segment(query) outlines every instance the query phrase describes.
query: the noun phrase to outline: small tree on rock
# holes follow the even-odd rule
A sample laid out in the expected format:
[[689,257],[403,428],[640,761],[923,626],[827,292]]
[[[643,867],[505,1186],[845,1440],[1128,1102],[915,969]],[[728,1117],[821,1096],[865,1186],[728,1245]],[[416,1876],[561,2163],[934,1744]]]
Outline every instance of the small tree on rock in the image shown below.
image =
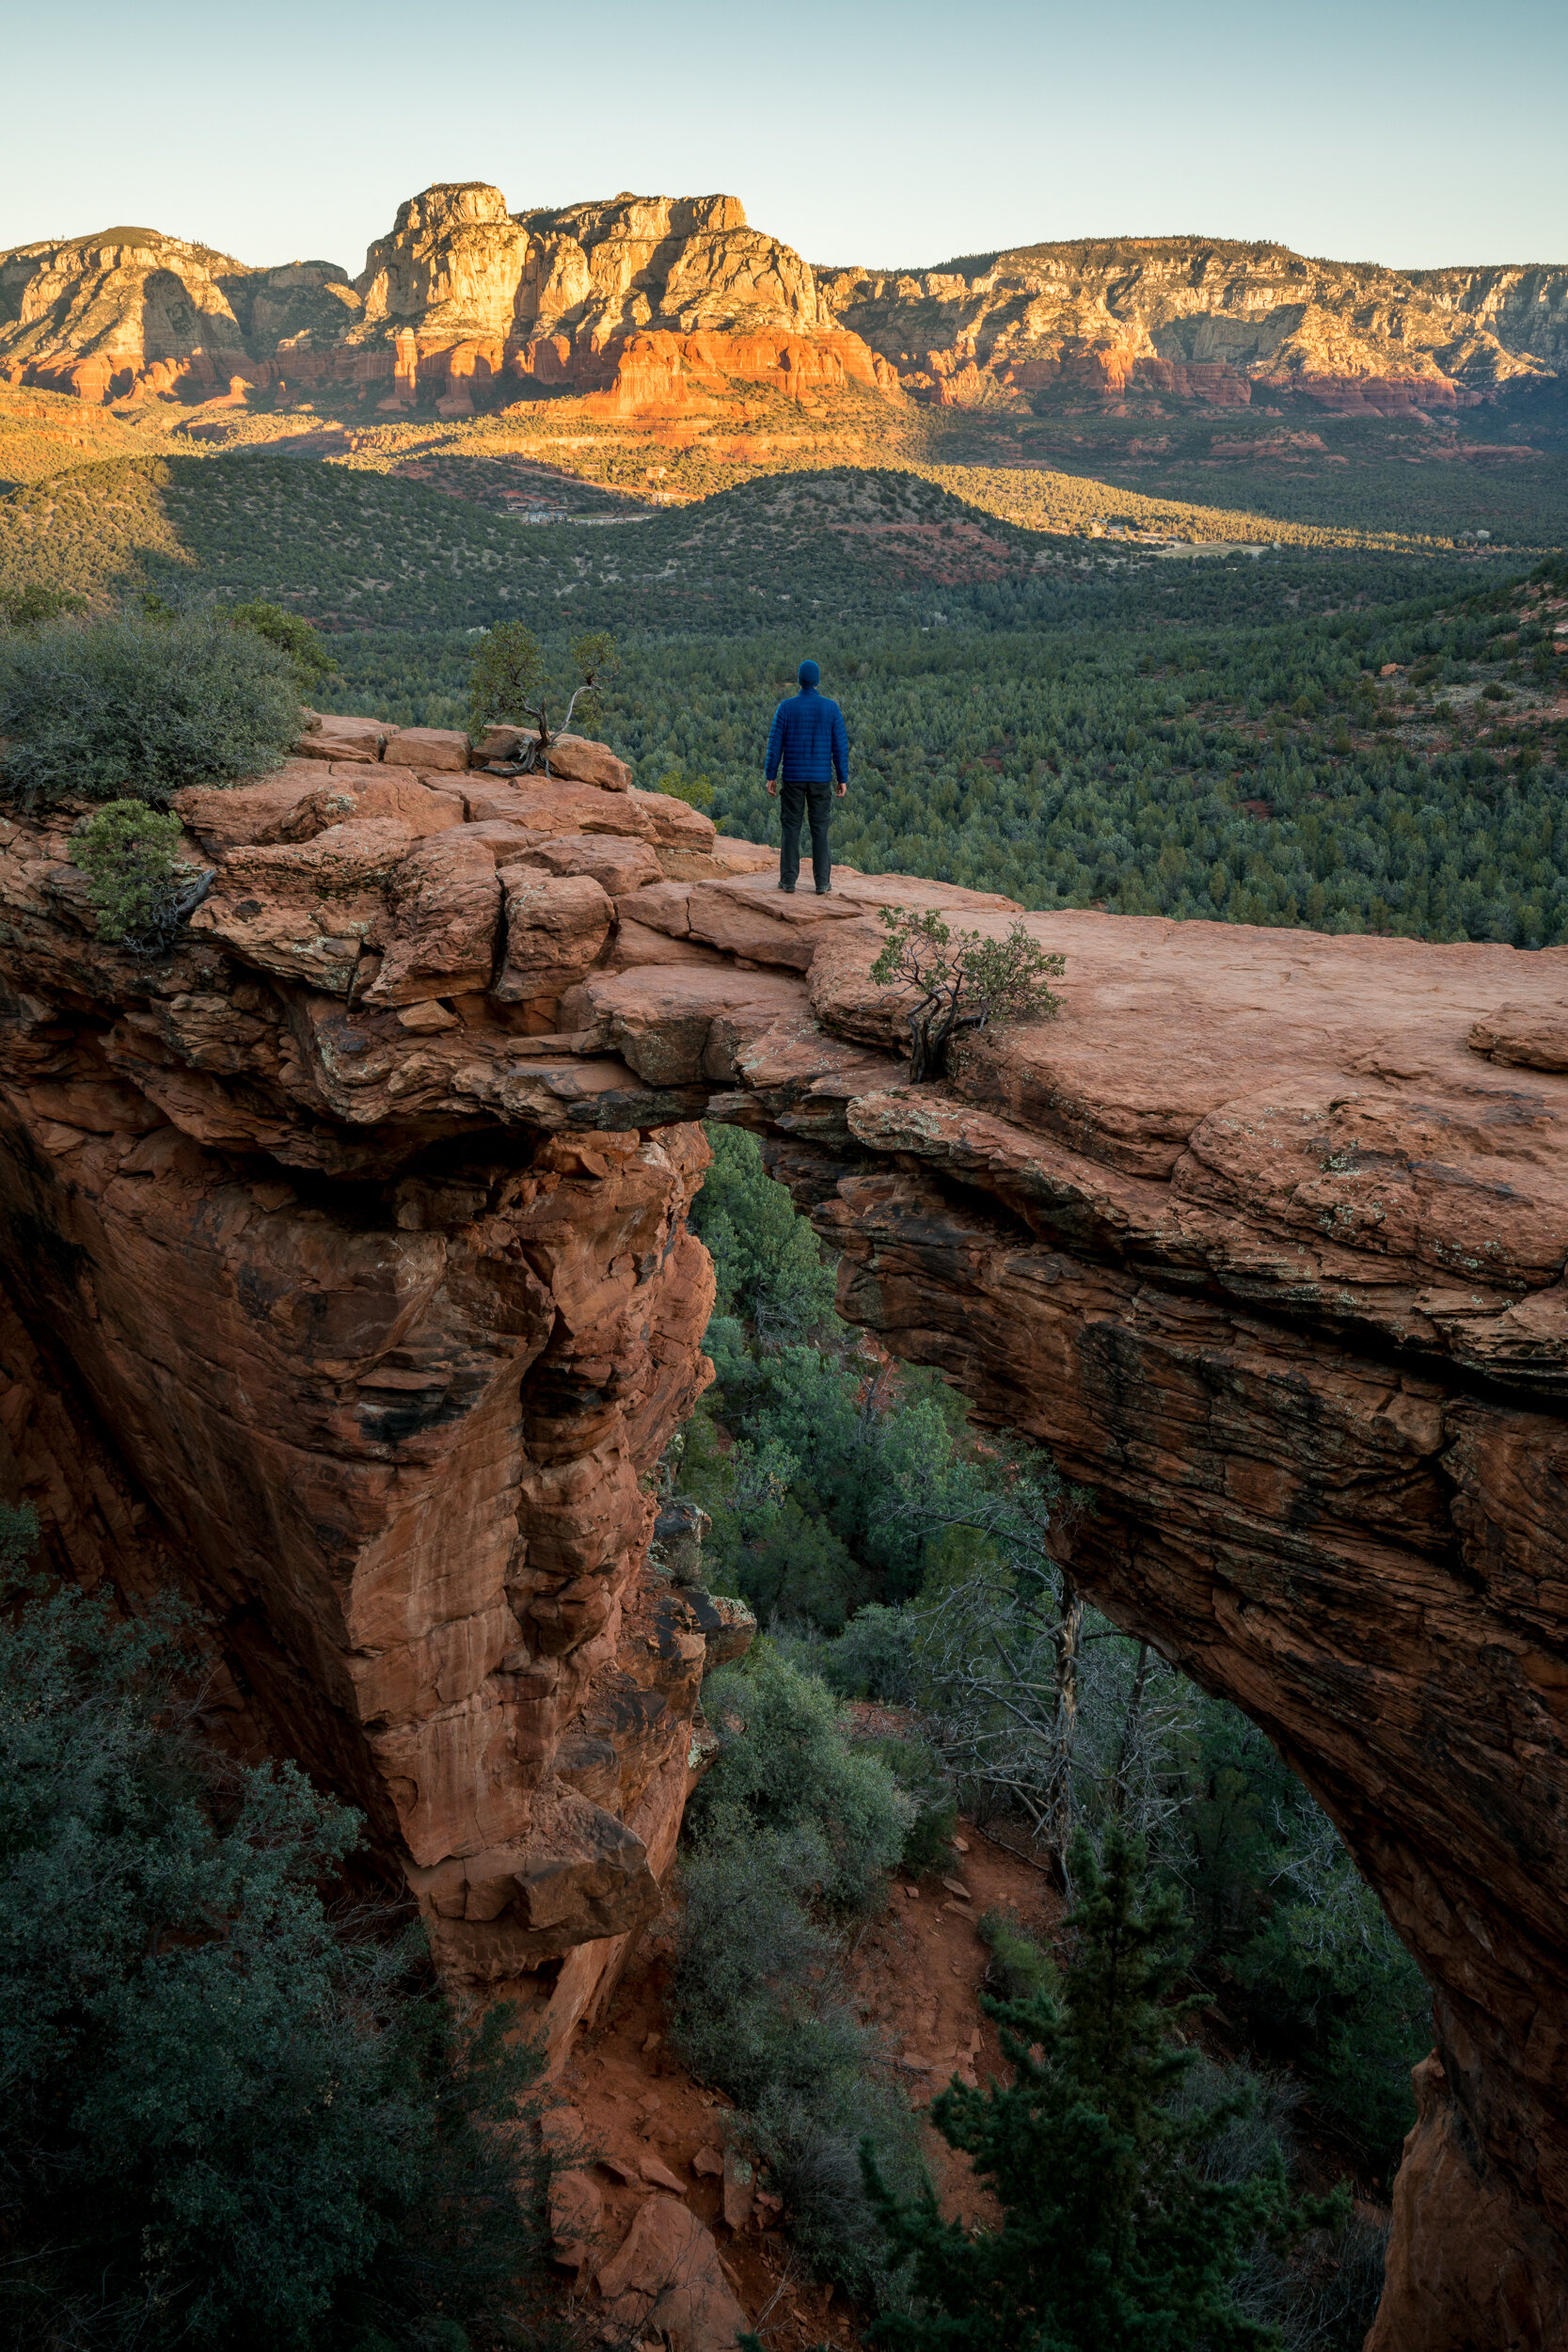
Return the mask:
[[605,631],[587,632],[575,639],[569,655],[574,686],[559,690],[568,695],[564,715],[553,729],[547,717],[552,692],[543,654],[531,631],[521,622],[503,622],[491,628],[476,649],[470,678],[468,720],[469,735],[477,740],[492,724],[532,725],[537,729],[536,740],[519,747],[518,764],[527,771],[549,773],[548,748],[555,737],[567,732],[580,706],[580,723],[591,723],[596,716],[595,691],[613,672],[617,659],[613,639]]
[[910,1075],[916,1083],[942,1075],[953,1039],[993,1024],[1054,1018],[1061,1004],[1048,983],[1065,971],[1064,956],[1043,952],[1029,936],[1022,920],[1015,921],[1003,940],[989,939],[977,931],[953,932],[936,911],[883,907],[879,914],[889,934],[869,976],[877,985],[912,989],[918,999],[909,1015]]
[[88,900],[97,914],[99,938],[142,955],[160,955],[172,945],[180,925],[206,895],[213,870],[197,866],[177,854],[183,828],[177,815],[153,809],[142,801],[130,799],[111,802],[87,818],[72,841],[72,863],[88,877]]

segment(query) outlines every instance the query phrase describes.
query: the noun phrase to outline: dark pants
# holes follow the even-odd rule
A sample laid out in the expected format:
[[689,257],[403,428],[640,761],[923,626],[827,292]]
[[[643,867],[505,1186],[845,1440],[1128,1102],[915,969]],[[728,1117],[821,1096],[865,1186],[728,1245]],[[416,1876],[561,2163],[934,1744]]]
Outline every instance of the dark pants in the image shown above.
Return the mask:
[[814,882],[820,892],[829,886],[832,869],[829,831],[835,787],[831,782],[796,784],[782,782],[779,788],[782,821],[781,884],[792,888],[797,881],[800,865],[800,848],[802,820],[809,811]]

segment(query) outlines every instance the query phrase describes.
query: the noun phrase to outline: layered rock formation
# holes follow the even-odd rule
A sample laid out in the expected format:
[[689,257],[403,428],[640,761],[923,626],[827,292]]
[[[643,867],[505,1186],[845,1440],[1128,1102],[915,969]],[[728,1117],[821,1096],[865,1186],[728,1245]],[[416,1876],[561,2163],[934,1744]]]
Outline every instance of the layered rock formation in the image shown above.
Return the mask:
[[1033,246],[922,274],[819,269],[818,283],[833,311],[895,367],[909,390],[942,405],[1046,389],[1117,398],[1132,389],[1226,406],[1292,391],[1337,409],[1469,405],[1511,381],[1552,373],[1562,350],[1563,273],[1543,271],[1402,273],[1371,265],[1312,261],[1283,248],[1175,237]]
[[1176,237],[1035,246],[918,273],[813,268],[781,241],[752,228],[735,197],[635,197],[511,214],[501,191],[485,183],[444,183],[405,201],[358,277],[314,260],[260,269],[150,230],[121,229],[0,254],[0,374],[101,402],[177,389],[198,398],[247,384],[288,399],[335,387],[393,408],[431,399],[450,417],[562,390],[593,396],[610,415],[703,411],[744,386],[770,387],[796,400],[856,386],[956,406],[1046,392],[1115,400],[1132,392],[1222,407],[1293,394],[1339,411],[1470,406],[1509,385],[1552,375],[1568,356],[1568,272],[1529,266],[1412,272],[1306,259],[1282,247]]
[[1512,354],[1527,354],[1560,372],[1568,364],[1568,268],[1507,265],[1410,272],[1411,280],[1445,309],[1477,323]]
[[9,381],[25,381],[97,403],[127,395],[138,386],[157,391],[185,381],[205,391],[226,389],[232,375],[251,373],[251,356],[223,283],[243,269],[233,259],[147,229],[118,228],[75,240],[30,245],[0,255],[0,365]]
[[181,387],[201,397],[241,383],[289,394],[351,387],[392,408],[430,397],[451,415],[558,389],[607,395],[613,414],[710,404],[737,382],[774,387],[792,398],[853,383],[895,391],[894,373],[827,312],[809,267],[787,246],[750,228],[736,198],[622,198],[566,209],[509,215],[502,192],[481,183],[434,186],[401,206],[390,234],[372,245],[357,279],[324,262],[258,270],[148,230],[124,231],[0,255],[0,369],[18,379],[103,401]]
[[[942,1366],[989,1418],[1039,1438],[1099,1496],[1073,1566],[1107,1613],[1260,1722],[1331,1811],[1433,1986],[1438,2043],[1402,2176],[1379,2347],[1552,2346],[1568,2324],[1568,2097],[1563,2047],[1568,1425],[1568,956],[1081,914],[1028,917],[1030,932],[1069,958],[1062,1019],[972,1042],[940,1087],[903,1083],[897,1002],[870,983],[878,904],[931,904],[994,931],[1007,904],[908,878],[840,875],[833,898],[782,897],[761,852],[567,744],[556,780],[464,767],[462,738],[334,720],[277,775],[178,804],[214,885],[172,957],[149,965],[96,942],[62,820],[8,824],[0,846],[4,1264],[35,1366],[7,1369],[35,1397],[47,1368],[108,1459],[116,1526],[146,1518],[208,1606],[233,1685],[258,1725],[354,1797],[420,1897],[449,1969],[532,1997],[559,2045],[653,1905],[703,1744],[694,1707],[702,1669],[746,1637],[730,1611],[648,1562],[655,1460],[701,1386],[710,1274],[684,1216],[704,1162],[701,1114],[747,1121],[842,1255],[844,1309],[904,1356]],[[51,1509],[60,1441],[16,1452],[11,1476]]]

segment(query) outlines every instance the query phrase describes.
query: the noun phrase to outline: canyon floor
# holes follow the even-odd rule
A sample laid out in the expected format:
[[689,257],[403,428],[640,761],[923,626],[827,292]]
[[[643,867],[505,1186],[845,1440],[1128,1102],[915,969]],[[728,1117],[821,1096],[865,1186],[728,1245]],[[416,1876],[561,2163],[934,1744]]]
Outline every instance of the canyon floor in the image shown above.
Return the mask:
[[[640,2206],[654,2195],[676,2193],[718,2238],[725,2276],[768,2352],[815,2352],[818,2345],[859,2346],[863,2317],[840,2294],[814,2280],[779,2225],[777,2204],[725,2181],[721,2166],[726,2103],[692,2080],[667,2043],[673,1924],[666,1918],[647,1931],[600,2025],[578,2042],[559,2080],[568,2130],[585,2152],[604,2152],[590,2171],[603,2201],[599,2241],[580,2265],[584,2282],[618,2250]],[[854,1944],[846,1972],[859,2010],[880,2030],[892,2062],[917,2105],[929,2099],[955,2072],[971,2078],[1005,2073],[994,2022],[980,2008],[990,1954],[974,1931],[977,1918],[990,1907],[1008,1911],[1037,1939],[1046,1943],[1062,1916],[1063,1903],[1042,1870],[964,1822],[958,1833],[963,1843],[940,1876],[898,1878],[885,1912],[869,1922]],[[995,2212],[958,2155],[927,2125],[924,2148],[945,2211],[974,2220]]]

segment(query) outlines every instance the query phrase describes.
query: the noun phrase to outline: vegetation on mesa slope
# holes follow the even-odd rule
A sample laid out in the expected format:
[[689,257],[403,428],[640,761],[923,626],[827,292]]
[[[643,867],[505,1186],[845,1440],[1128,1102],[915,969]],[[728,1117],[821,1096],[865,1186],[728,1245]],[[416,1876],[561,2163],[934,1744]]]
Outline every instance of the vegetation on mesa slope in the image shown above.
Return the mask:
[[[341,629],[330,642],[343,678],[317,698],[405,721],[460,724],[467,707],[471,628],[502,613],[526,621],[552,656],[559,641],[610,626],[626,647],[622,674],[603,701],[603,729],[646,784],[698,790],[728,830],[768,841],[777,819],[760,781],[760,744],[807,638],[850,715],[855,781],[835,817],[836,854],[866,870],[919,871],[1007,893],[1032,907],[1102,904],[1115,911],[1547,944],[1565,938],[1563,799],[1546,703],[1560,676],[1554,614],[1513,592],[1482,560],[1288,550],[1259,559],[1163,559],[1048,538],[981,515],[909,473],[822,472],[758,480],[705,504],[619,526],[521,527],[420,485],[277,458],[177,461],[161,485],[151,467],[95,470],[0,502],[14,566],[104,580],[135,569],[135,516],[164,595],[219,582],[234,602],[359,612],[394,551],[408,574],[377,599],[440,630]],[[120,537],[100,562],[91,476]]]
[[[264,452],[242,455],[128,457],[51,475],[0,497],[0,591],[42,585],[104,601],[139,584],[278,603],[332,628],[469,627],[520,614],[537,623],[562,600],[610,625],[689,628],[747,626],[806,601],[818,612],[866,618],[939,585],[1025,580],[1064,556],[1085,558],[1080,537],[1103,524],[1204,541],[1415,550],[1441,546],[1449,533],[1434,512],[1415,531],[1389,525],[1375,498],[1344,492],[1348,512],[1325,518],[1318,491],[1295,485],[1302,517],[1287,522],[1257,502],[1255,476],[1237,475],[1203,503],[1164,498],[1037,467],[800,468],[755,478],[690,508],[623,509],[624,519],[531,525],[406,475]],[[1528,508],[1526,543],[1540,544],[1545,522],[1538,498]],[[438,469],[448,490],[465,469],[455,458]],[[476,483],[493,472],[473,459]]]

